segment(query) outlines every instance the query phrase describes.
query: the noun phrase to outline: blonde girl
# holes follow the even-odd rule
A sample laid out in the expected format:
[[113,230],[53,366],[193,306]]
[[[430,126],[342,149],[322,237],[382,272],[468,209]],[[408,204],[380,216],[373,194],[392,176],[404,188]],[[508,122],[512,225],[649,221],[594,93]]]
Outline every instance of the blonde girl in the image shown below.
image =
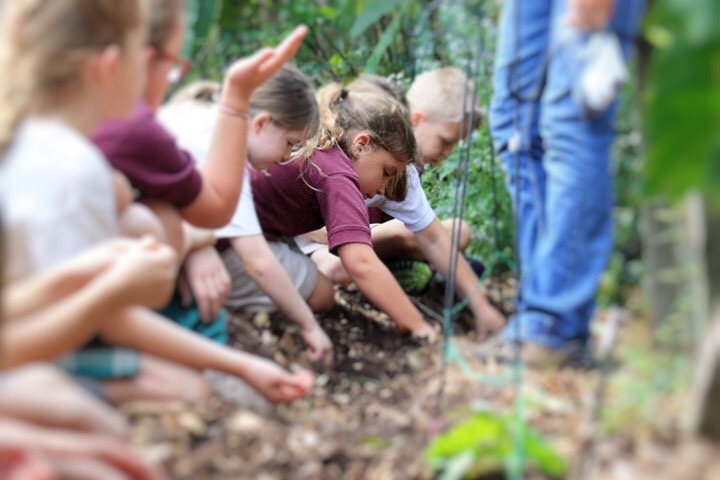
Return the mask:
[[271,167],[267,173],[251,172],[253,190],[259,220],[266,237],[277,240],[292,237],[327,227],[329,249],[339,257],[357,287],[374,305],[387,314],[401,328],[417,336],[435,338],[436,332],[422,317],[373,250],[367,210],[364,200],[378,194],[385,194],[388,198],[402,199],[405,194],[405,166],[417,157],[418,152],[407,112],[400,104],[388,96],[375,92],[352,92],[337,84],[331,84],[320,91],[317,96],[320,112],[320,133],[306,144],[295,161]]
[[[326,311],[335,303],[332,284],[307,257],[291,255],[289,246],[282,242],[266,242],[257,218],[249,177],[247,176],[238,207],[230,223],[216,232],[223,261],[232,279],[232,289],[224,306],[233,310],[260,311],[272,311],[278,308],[301,327],[301,334],[308,346],[310,358],[329,367],[333,364],[332,344],[313,315],[313,311]],[[248,141],[248,168],[257,171],[264,171],[274,164],[290,160],[293,151],[317,131],[319,113],[314,94],[305,76],[296,67],[286,66],[252,94],[250,101],[251,118]],[[163,109],[160,119],[177,137],[180,144],[189,150],[201,164],[207,156],[214,122],[211,103],[185,100]],[[204,88],[188,87],[194,98],[213,98],[211,85],[204,84]],[[202,282],[203,271],[193,273],[193,282]],[[198,303],[204,303],[204,299],[197,299]]]

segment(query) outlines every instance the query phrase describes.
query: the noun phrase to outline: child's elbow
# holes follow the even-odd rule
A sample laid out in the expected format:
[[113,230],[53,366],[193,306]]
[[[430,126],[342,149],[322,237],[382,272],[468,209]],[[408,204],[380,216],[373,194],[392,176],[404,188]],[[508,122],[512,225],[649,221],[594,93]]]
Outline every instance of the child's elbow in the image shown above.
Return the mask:
[[250,276],[257,281],[260,279],[268,277],[272,275],[273,265],[272,259],[262,255],[258,256],[245,256],[241,259],[243,262],[245,268]]
[[364,248],[354,248],[348,252],[347,247],[342,250],[340,254],[343,265],[355,283],[360,283],[371,280],[375,274],[378,260],[371,247],[363,245],[357,247],[366,247]]

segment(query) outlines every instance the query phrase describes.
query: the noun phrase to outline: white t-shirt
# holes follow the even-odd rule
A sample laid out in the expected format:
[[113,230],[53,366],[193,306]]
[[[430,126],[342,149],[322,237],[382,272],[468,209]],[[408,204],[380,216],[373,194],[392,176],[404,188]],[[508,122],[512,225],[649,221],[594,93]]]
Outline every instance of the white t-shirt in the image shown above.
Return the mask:
[[377,195],[367,200],[366,203],[368,207],[378,207],[386,213],[396,219],[400,220],[411,232],[416,233],[421,231],[428,227],[436,217],[434,212],[428,201],[422,186],[419,174],[414,165],[407,166],[408,190],[405,200],[399,202],[388,200],[383,196]]
[[42,118],[28,118],[20,125],[14,140],[0,164],[0,201],[7,252],[4,282],[14,282],[48,268],[85,250],[94,244],[120,235],[111,167],[102,154],[89,140],[67,125],[57,120]]
[[[198,165],[202,165],[208,157],[218,114],[215,108],[191,102],[187,102],[163,107],[158,115],[159,120],[176,138],[178,144],[192,155]],[[261,235],[262,231],[254,205],[249,172],[245,172],[239,203],[229,224],[216,231],[216,238],[231,238],[247,236]]]

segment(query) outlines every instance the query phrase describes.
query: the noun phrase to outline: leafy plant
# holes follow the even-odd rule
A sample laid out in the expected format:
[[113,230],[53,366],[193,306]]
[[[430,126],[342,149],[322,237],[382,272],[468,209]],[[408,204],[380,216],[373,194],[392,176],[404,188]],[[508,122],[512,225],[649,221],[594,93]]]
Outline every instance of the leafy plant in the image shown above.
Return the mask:
[[523,421],[513,416],[486,412],[477,412],[471,418],[458,424],[448,432],[438,436],[428,448],[427,455],[429,463],[439,474],[441,480],[454,480],[464,478],[477,478],[510,470],[517,461],[516,436],[520,438],[518,445],[524,454],[526,468],[535,469],[550,477],[559,478],[563,476],[567,467],[565,461],[543,437]]
[[720,208],[720,32],[715,25],[720,15],[720,4],[714,0],[662,0],[657,2],[647,29],[647,35],[656,50],[648,74],[649,81],[645,94],[646,105],[645,126],[649,147],[648,156],[647,185],[650,193],[678,196],[690,189],[701,190]]

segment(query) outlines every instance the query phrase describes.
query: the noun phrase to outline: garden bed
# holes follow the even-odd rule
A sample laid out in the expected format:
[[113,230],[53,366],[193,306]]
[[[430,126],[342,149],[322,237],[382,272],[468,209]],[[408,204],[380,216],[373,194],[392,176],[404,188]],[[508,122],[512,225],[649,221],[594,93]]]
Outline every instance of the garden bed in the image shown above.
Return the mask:
[[[199,406],[136,403],[124,408],[134,425],[133,441],[144,453],[165,465],[173,479],[434,479],[434,473],[427,463],[425,452],[434,432],[469,416],[475,408],[507,412],[512,411],[514,388],[507,368],[483,359],[470,331],[454,335],[454,344],[469,364],[449,363],[441,408],[437,405],[441,366],[440,345],[423,345],[397,333],[355,293],[342,293],[340,306],[320,320],[336,347],[336,370],[331,373],[318,371],[318,383],[308,397],[290,405],[271,408],[241,385],[226,378],[216,381],[224,395]],[[566,371],[543,374],[527,372],[523,389],[527,420],[549,438],[565,458],[574,458],[583,447],[578,437],[589,394],[593,393],[597,372]],[[295,327],[280,316],[233,317],[230,325],[236,347],[271,358],[288,368],[312,368],[303,353],[303,346]],[[653,448],[638,451],[634,446],[639,440],[632,435],[623,435],[602,444],[597,457],[604,472],[610,472],[623,462],[630,466],[644,454],[661,452],[674,445],[675,440],[642,438],[643,446],[652,440]],[[416,299],[437,312],[441,306],[437,292]],[[713,448],[701,458],[712,458]],[[527,478],[545,478],[532,472]]]

